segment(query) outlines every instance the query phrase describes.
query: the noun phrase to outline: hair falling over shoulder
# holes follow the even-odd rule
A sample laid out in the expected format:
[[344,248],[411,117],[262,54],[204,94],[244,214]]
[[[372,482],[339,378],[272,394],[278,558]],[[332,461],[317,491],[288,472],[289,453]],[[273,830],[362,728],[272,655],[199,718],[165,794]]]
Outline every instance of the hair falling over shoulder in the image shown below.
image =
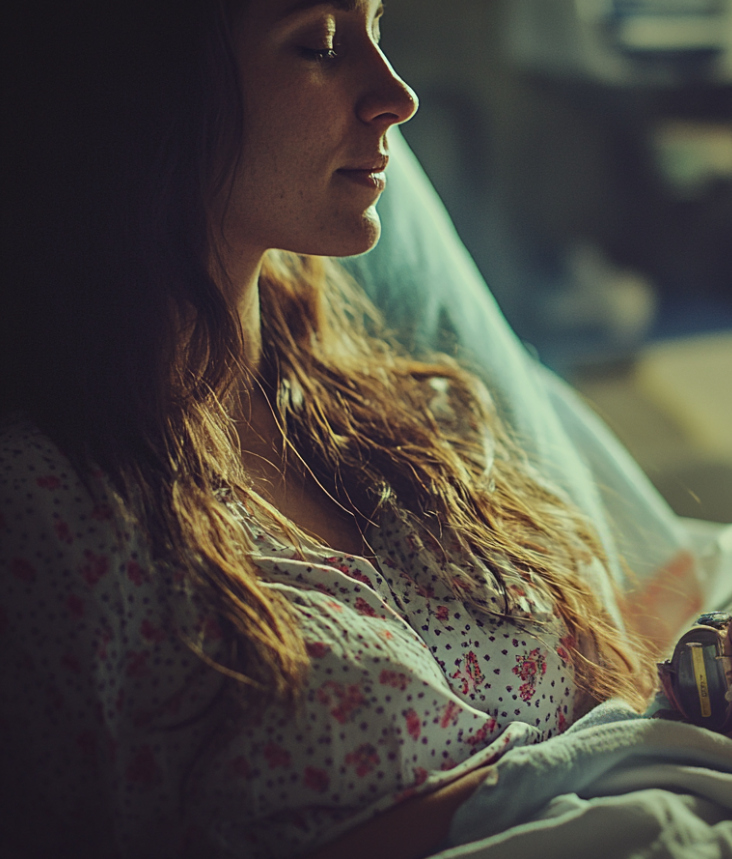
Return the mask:
[[[7,55],[25,83],[22,97],[11,96],[5,112],[14,133],[6,162],[4,252],[9,289],[0,325],[0,408],[21,407],[30,413],[82,470],[100,467],[108,474],[123,504],[149,534],[154,559],[184,572],[192,588],[220,617],[228,649],[217,668],[236,679],[246,701],[295,700],[309,665],[300,631],[287,605],[260,580],[239,521],[221,493],[252,497],[231,417],[244,371],[241,325],[213,274],[207,205],[236,167],[245,117],[230,42],[232,0],[188,0],[184,3],[111,0],[59,5],[67,17],[76,4],[83,10],[83,28],[75,29],[76,52],[54,39],[53,19],[28,13],[10,35],[20,46]],[[418,362],[384,338],[377,313],[334,263],[271,251],[260,276],[263,349],[262,381],[289,444],[336,499],[368,519],[393,496],[431,533],[447,532],[489,563],[496,557],[535,573],[568,626],[578,682],[597,700],[616,693],[641,708],[655,672],[645,649],[617,629],[581,575],[588,558],[605,559],[591,524],[539,481],[496,417],[484,386],[445,355]],[[43,49],[54,75],[40,76],[32,60]],[[436,405],[448,392],[448,420]],[[201,642],[187,642],[205,657]]]
[[[447,355],[437,354],[418,361],[404,352],[384,330],[376,310],[336,264],[326,260],[271,253],[260,282],[266,361],[288,439],[331,493],[369,519],[393,496],[412,514],[413,523],[427,535],[441,534],[483,558],[500,581],[502,564],[538,575],[540,585],[567,625],[569,648],[578,684],[595,701],[618,694],[638,709],[644,709],[655,682],[655,655],[629,631],[620,632],[587,581],[586,570],[592,562],[606,563],[605,553],[592,524],[540,478],[505,429],[482,382]],[[480,579],[467,590],[462,586],[456,598],[480,601]]]

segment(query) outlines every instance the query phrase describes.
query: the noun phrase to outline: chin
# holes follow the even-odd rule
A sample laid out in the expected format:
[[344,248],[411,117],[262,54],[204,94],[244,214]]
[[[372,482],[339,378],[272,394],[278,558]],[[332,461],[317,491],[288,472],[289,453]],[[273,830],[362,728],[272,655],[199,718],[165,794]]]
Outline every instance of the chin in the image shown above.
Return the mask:
[[371,250],[378,242],[381,235],[381,221],[374,207],[371,207],[362,217],[360,221],[348,235],[343,235],[339,242],[334,241],[333,248],[323,255],[338,257],[358,256]]
[[348,257],[361,255],[372,249],[378,243],[381,233],[381,222],[373,205],[368,210],[353,218],[350,225],[342,217],[329,229],[316,238],[309,236],[291,237],[288,241],[272,246],[286,251],[313,256],[336,257]]

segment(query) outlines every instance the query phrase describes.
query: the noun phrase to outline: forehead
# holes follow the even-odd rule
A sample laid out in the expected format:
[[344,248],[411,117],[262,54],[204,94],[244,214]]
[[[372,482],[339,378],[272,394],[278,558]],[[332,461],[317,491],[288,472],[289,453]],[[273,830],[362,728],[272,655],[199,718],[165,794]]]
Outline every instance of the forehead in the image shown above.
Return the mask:
[[245,16],[272,23],[276,23],[282,20],[287,20],[316,9],[352,12],[362,8],[365,12],[372,8],[381,7],[381,0],[249,0],[245,8]]
[[300,11],[304,11],[317,6],[331,7],[340,10],[349,12],[354,10],[359,4],[359,0],[330,0],[330,2],[323,2],[323,0],[287,0],[279,5],[286,7],[281,11],[284,16],[295,14]]

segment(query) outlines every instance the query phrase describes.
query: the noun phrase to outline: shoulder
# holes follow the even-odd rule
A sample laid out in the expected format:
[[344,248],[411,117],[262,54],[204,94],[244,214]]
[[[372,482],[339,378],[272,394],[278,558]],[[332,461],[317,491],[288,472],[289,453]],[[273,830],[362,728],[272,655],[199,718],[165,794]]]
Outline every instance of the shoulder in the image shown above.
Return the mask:
[[[77,492],[83,489],[82,481],[67,458],[50,437],[43,432],[30,418],[19,411],[0,417],[0,487],[5,502],[8,493],[15,493],[15,502],[21,498],[48,497],[48,493],[55,494],[65,494],[72,490]],[[16,494],[23,493],[23,497]]]
[[[153,563],[145,531],[115,498],[103,473],[80,476],[55,442],[25,418],[13,417],[0,425],[0,688],[12,694],[0,695],[0,758],[5,763],[0,781],[28,787],[12,799],[20,820],[36,813],[41,794],[53,813],[76,834],[113,814],[115,831],[127,839],[159,820],[174,820],[178,788],[172,779],[189,767],[208,723],[196,720],[214,699],[222,683],[219,673],[208,669],[175,633],[163,593],[168,586],[167,572]],[[198,623],[197,607],[180,596],[182,622]],[[184,726],[166,733],[159,725]],[[115,784],[114,797],[106,788]]]
[[[71,697],[92,692],[99,677],[105,677],[108,689],[121,682],[137,684],[137,696],[128,695],[128,708],[147,695],[159,695],[166,684],[174,691],[181,685],[181,673],[191,670],[195,660],[175,635],[169,613],[175,605],[176,622],[200,629],[206,618],[183,584],[174,582],[174,572],[153,560],[148,533],[116,496],[103,472],[80,475],[52,439],[23,417],[5,422],[0,430],[0,643],[4,652],[0,672],[9,670],[14,688],[24,691],[26,704],[33,699],[31,673],[38,688],[47,689],[68,677],[78,684]],[[175,658],[175,670],[153,670],[153,665],[172,665]]]
[[2,554],[6,556],[9,551],[30,553],[37,560],[49,553],[58,552],[60,547],[78,547],[85,541],[96,544],[98,549],[104,544],[114,542],[118,526],[108,490],[101,474],[90,475],[84,481],[51,438],[39,429],[31,420],[20,413],[4,417],[0,425],[0,526]]
[[109,573],[129,572],[133,576],[144,563],[147,552],[144,534],[132,526],[121,505],[115,499],[103,474],[80,475],[54,441],[25,416],[16,414],[5,417],[0,424],[0,579],[4,584],[4,605],[14,602],[31,603],[54,594],[58,599],[62,589],[67,596],[78,586],[97,593],[103,590]]

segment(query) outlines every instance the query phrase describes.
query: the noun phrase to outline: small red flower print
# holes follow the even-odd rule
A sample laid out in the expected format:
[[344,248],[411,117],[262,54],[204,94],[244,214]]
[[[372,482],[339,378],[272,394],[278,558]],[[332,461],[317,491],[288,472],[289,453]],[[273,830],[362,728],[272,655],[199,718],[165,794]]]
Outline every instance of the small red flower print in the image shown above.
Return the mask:
[[575,643],[573,636],[567,636],[560,639],[560,643],[556,648],[556,652],[564,664],[566,665],[571,661],[570,652]]
[[519,686],[519,695],[524,702],[527,702],[531,700],[536,692],[535,684],[531,683],[524,683]]
[[450,675],[452,679],[460,680],[462,694],[467,694],[475,690],[477,686],[484,682],[485,677],[481,670],[478,658],[474,652],[471,651],[464,657],[463,664],[454,674]]
[[419,551],[421,547],[420,543],[415,535],[411,534],[407,534],[405,538],[405,542],[410,551],[410,552],[414,553]]
[[380,685],[387,685],[403,692],[411,682],[411,678],[403,673],[387,670],[383,670],[380,675],[379,679]]
[[329,645],[323,642],[310,642],[306,643],[306,652],[312,658],[322,658],[328,654],[331,649]]
[[497,722],[494,718],[490,718],[486,723],[473,734],[466,737],[465,739],[465,743],[473,747],[484,743],[486,739],[496,729]]
[[270,768],[281,767],[287,767],[291,765],[291,753],[284,748],[272,742],[266,745],[264,751],[264,756]]
[[73,543],[74,539],[71,529],[67,522],[59,518],[54,523],[54,529],[59,540],[68,544]]
[[106,745],[107,754],[110,760],[114,762],[117,757],[119,746],[119,741],[112,737],[107,737],[105,745]]
[[54,475],[40,476],[36,479],[36,483],[39,487],[53,490],[59,488],[61,484],[60,479]]
[[139,587],[145,582],[149,581],[149,576],[136,561],[132,560],[127,563],[127,573],[128,577],[135,585]]
[[449,771],[457,766],[457,762],[449,756],[442,763],[440,767],[440,771]]
[[65,699],[63,694],[57,687],[53,687],[48,690],[48,697],[52,710],[57,711],[63,710],[65,707]]
[[128,782],[134,783],[144,787],[152,786],[159,780],[160,776],[159,770],[152,750],[150,746],[146,745],[141,748],[133,758],[126,770],[126,777]]
[[335,568],[349,577],[366,585],[371,587],[371,581],[366,575],[348,565],[343,557],[329,557],[324,559],[323,563]]
[[449,701],[444,710],[440,720],[440,727],[444,729],[457,722],[459,715],[462,711],[462,707],[455,701]]
[[326,771],[307,766],[305,770],[303,779],[305,786],[317,792],[322,793],[328,789],[330,782],[329,776]]
[[349,573],[349,567],[343,563],[343,558],[335,556],[331,557],[323,558],[323,563],[345,573]]
[[10,563],[11,574],[17,579],[24,582],[30,582],[34,580],[37,574],[34,566],[30,564],[27,560],[19,558],[14,558]]
[[343,611],[343,606],[339,603],[331,600],[326,602],[326,606],[333,610],[339,613]]
[[87,562],[81,569],[82,578],[91,586],[95,586],[102,577],[107,574],[109,567],[109,558],[104,555],[97,556],[89,550],[85,550],[84,555]]
[[407,730],[409,736],[416,740],[421,736],[421,721],[417,713],[413,709],[409,709],[404,715],[405,715]]
[[[322,582],[318,582],[315,584],[315,588],[322,593],[332,596],[334,595],[332,591]],[[337,610],[342,610],[340,604],[329,602],[325,604],[328,605],[332,608],[337,608]]]
[[546,672],[547,668],[546,663],[546,658],[539,648],[535,648],[527,654],[516,656],[517,665],[513,667],[512,672],[523,680],[530,681],[538,676],[543,676]]
[[565,716],[562,708],[560,707],[557,712],[557,728],[559,733],[563,733],[568,727],[568,722]]
[[568,664],[570,660],[570,656],[567,650],[560,644],[556,648],[556,652],[562,661],[564,665]]
[[356,599],[354,605],[355,609],[362,615],[372,617],[376,617],[377,613],[371,605],[367,601],[360,597]]
[[98,521],[107,521],[113,518],[113,510],[107,505],[97,505],[91,513],[91,518],[92,518]]
[[156,627],[147,619],[144,619],[141,625],[141,634],[144,639],[150,642],[158,643],[164,641],[167,637],[165,631]]
[[435,614],[436,618],[441,621],[447,621],[449,618],[449,611],[447,606],[442,605],[437,607]]
[[394,804],[397,805],[413,797],[416,793],[415,787],[411,787],[394,795]]
[[414,770],[414,774],[415,780],[414,785],[415,787],[419,786],[424,783],[427,779],[429,774],[427,769],[420,767],[416,767]]
[[536,686],[538,678],[544,675],[547,669],[546,658],[539,648],[535,648],[528,653],[516,656],[517,665],[512,668],[512,672],[524,681],[519,688],[519,695],[523,701],[529,701],[534,695],[536,691]]
[[183,692],[177,692],[166,701],[163,708],[163,712],[173,716],[179,714],[183,701]]
[[65,654],[61,659],[61,665],[68,671],[72,673],[79,674],[81,670],[81,667],[77,657],[70,654]]
[[144,675],[147,670],[146,662],[149,654],[145,651],[139,652],[128,652],[126,656],[127,662],[126,675],[130,677],[138,677]]
[[223,632],[219,622],[216,618],[208,616],[204,620],[202,626],[202,630],[204,638],[210,641],[217,641],[223,639]]
[[111,633],[105,632],[101,635],[97,649],[97,654],[100,659],[106,660],[108,655],[107,646],[110,642],[112,638]]
[[230,764],[231,770],[234,775],[240,778],[248,779],[250,772],[250,767],[247,759],[243,756],[238,756],[231,761]]
[[317,700],[322,704],[330,708],[330,714],[341,724],[345,723],[356,709],[366,702],[359,685],[353,684],[346,686],[339,684],[334,681],[327,681],[316,693]]
[[473,584],[468,580],[461,577],[453,577],[451,581],[453,588],[459,591],[472,592],[474,588]]
[[379,635],[383,638],[388,641],[392,640],[394,638],[394,634],[390,630],[386,629],[379,630]]
[[146,710],[136,712],[132,717],[132,723],[135,728],[144,728],[150,724],[154,717],[154,713]]
[[349,753],[345,758],[345,763],[350,766],[354,766],[356,775],[361,778],[373,771],[380,762],[379,756],[374,746],[368,743],[360,746],[353,752]]
[[76,746],[80,753],[82,760],[88,763],[94,763],[96,756],[96,740],[95,735],[91,732],[85,732],[78,735],[76,739]]

